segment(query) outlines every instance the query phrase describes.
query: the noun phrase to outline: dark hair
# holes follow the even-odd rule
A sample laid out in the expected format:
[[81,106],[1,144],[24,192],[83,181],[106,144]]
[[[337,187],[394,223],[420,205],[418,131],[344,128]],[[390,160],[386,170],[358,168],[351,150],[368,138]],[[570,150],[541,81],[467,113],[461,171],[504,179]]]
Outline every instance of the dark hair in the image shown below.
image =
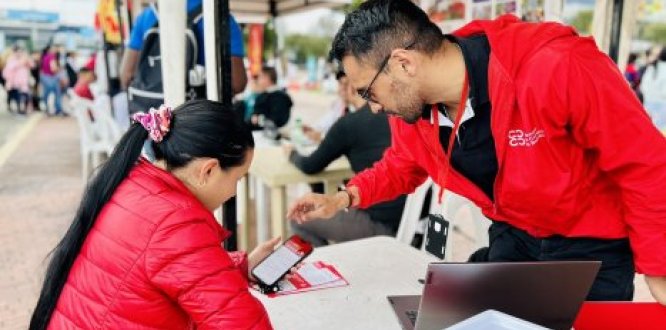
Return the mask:
[[[51,253],[52,258],[48,266],[40,296],[30,322],[29,330],[46,329],[74,262],[78,255],[86,238],[102,208],[110,199],[116,189],[127,176],[138,160],[148,133],[140,124],[134,123],[123,136],[106,163],[102,165],[96,174],[89,182],[73,221],[62,239]],[[170,130],[161,143],[152,143],[156,159],[165,161],[169,170],[184,166],[197,157],[209,157],[217,159],[223,169],[239,166],[244,162],[248,150],[254,147],[251,131],[229,107],[217,102],[205,100],[198,100],[185,103],[174,110]]]
[[430,55],[435,53],[440,47],[444,37],[440,29],[430,20],[425,12],[410,0],[369,0],[348,15],[334,39],[330,53],[330,58],[340,61],[347,55],[351,55],[361,62],[368,62],[377,68],[382,61],[393,49],[403,48],[414,42],[412,48]]
[[275,69],[275,68],[268,66],[261,68],[261,72],[265,75],[268,76],[269,80],[274,83],[277,83],[277,73]]
[[337,81],[341,80],[342,78],[346,77],[346,73],[344,71],[340,70],[341,71],[337,71],[335,76]]
[[636,61],[638,57],[638,54],[636,53],[630,53],[628,57],[627,63],[630,64],[634,64]]

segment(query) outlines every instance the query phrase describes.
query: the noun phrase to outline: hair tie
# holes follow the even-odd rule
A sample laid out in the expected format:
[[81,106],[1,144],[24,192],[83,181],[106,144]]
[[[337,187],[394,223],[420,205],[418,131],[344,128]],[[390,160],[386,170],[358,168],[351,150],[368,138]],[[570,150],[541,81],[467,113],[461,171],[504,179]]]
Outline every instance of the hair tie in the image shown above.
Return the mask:
[[135,113],[132,117],[133,120],[141,124],[148,132],[151,139],[157,143],[161,142],[168,132],[169,132],[172,115],[172,109],[166,105],[162,105],[157,109],[151,107],[148,113]]

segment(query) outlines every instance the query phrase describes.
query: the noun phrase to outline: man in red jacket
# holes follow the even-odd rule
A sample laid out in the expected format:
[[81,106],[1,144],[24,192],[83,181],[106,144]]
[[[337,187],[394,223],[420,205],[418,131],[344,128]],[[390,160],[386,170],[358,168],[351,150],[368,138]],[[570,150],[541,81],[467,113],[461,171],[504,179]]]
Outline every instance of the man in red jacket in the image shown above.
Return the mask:
[[332,56],[342,63],[351,83],[371,105],[373,111],[391,113],[392,144],[381,161],[351,180],[346,191],[330,197],[312,194],[303,197],[290,208],[289,218],[300,222],[329,217],[339,210],[350,206],[363,208],[411,192],[429,176],[440,185],[470,199],[494,222],[490,229],[489,261],[601,260],[603,265],[587,298],[593,300],[632,300],[634,272],[644,273],[653,296],[662,304],[666,304],[666,139],[657,131],[614,63],[598,49],[592,39],[580,37],[572,28],[555,23],[525,23],[512,16],[505,16],[493,21],[474,21],[450,35],[443,35],[422,10],[408,0],[369,0],[348,16],[333,42]]

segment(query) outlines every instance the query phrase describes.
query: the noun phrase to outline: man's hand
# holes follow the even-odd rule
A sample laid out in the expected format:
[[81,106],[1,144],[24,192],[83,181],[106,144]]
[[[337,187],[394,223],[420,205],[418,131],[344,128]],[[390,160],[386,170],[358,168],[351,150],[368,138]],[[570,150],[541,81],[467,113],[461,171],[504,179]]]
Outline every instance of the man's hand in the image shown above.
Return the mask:
[[281,237],[278,236],[257,246],[248,256],[248,278],[255,281],[251,273],[254,268],[265,258],[274,251],[275,247],[280,243]]
[[283,152],[287,158],[289,158],[294,149],[294,147],[292,144],[284,143],[283,145],[282,143],[282,148]]
[[287,216],[288,219],[301,223],[317,219],[329,219],[332,217],[339,211],[350,205],[349,196],[344,192],[338,192],[334,196],[310,193],[299,199],[290,207]]
[[307,138],[316,143],[320,143],[322,139],[322,137],[321,133],[315,130],[311,129],[312,130],[304,130],[304,133]]
[[648,286],[652,295],[655,299],[658,302],[662,305],[666,306],[666,276],[651,276],[645,275],[645,279]]

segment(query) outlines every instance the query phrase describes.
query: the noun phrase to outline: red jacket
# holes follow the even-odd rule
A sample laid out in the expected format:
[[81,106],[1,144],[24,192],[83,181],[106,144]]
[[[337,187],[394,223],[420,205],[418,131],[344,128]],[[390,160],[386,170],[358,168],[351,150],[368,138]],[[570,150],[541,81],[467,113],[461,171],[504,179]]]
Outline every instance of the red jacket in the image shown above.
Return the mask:
[[[572,28],[555,23],[524,23],[510,15],[492,21],[474,21],[454,33],[461,37],[485,33],[491,46],[488,73],[489,96],[492,104],[491,125],[499,167],[494,187],[494,202],[461,174],[451,169],[446,187],[470,199],[491,219],[504,221],[537,237],[563,235],[569,237],[630,238],[638,271],[650,275],[666,275],[666,140],[654,126],[614,63],[598,50],[592,38],[579,37]],[[349,184],[359,188],[361,208],[410,192],[429,176],[441,185],[445,156],[438,137],[438,128],[425,119],[411,125],[397,118],[391,118],[392,145],[374,167],[356,176]]]
[[247,280],[247,260],[244,254],[229,254],[220,245],[229,234],[216,221],[213,216],[178,179],[142,160],[132,171],[100,213],[74,264],[50,322],[48,329],[271,329],[269,319],[261,303],[249,293]]

